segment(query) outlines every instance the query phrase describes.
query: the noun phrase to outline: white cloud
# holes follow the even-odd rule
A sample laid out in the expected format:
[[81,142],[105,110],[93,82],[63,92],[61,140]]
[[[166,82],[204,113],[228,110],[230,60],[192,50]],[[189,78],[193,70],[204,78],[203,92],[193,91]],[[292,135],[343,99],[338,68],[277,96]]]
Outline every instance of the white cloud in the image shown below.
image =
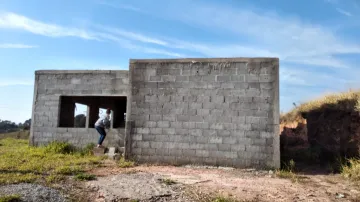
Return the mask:
[[24,85],[29,86],[34,85],[34,81],[32,80],[25,79],[21,80],[13,79],[1,79],[0,82],[0,87],[9,86],[20,85]]
[[94,40],[98,38],[92,36],[92,34],[84,30],[79,29],[75,28],[70,28],[64,27],[54,24],[50,24],[41,22],[13,13],[2,13],[0,16],[0,28],[13,29],[18,29],[27,31],[36,34],[51,37],[69,37],[67,36],[77,37],[85,39],[89,39]]
[[[18,29],[30,32],[32,33],[49,37],[75,37],[84,39],[88,40],[105,41],[113,41],[117,43],[122,47],[128,49],[141,52],[158,54],[178,57],[183,55],[181,54],[156,48],[151,48],[145,47],[141,45],[132,43],[130,40],[133,40],[137,42],[157,44],[160,45],[167,45],[166,42],[159,40],[147,37],[143,35],[139,34],[118,29],[111,29],[106,31],[100,32],[91,30],[91,31],[80,29],[62,26],[54,24],[45,23],[40,21],[34,20],[24,16],[13,13],[0,13],[0,28],[7,29]],[[113,35],[115,34],[108,33],[110,31],[117,34],[117,36]]]
[[[280,55],[285,61],[288,58],[302,58],[295,61],[298,63],[335,67],[342,67],[346,66],[344,62],[336,57],[331,57],[331,61],[323,59],[327,57],[339,54],[360,54],[360,44],[352,41],[347,41],[336,35],[336,33],[330,29],[320,25],[302,22],[300,19],[290,16],[280,16],[275,13],[271,13],[267,11],[257,12],[245,9],[233,8],[215,4],[185,1],[175,1],[171,6],[167,6],[167,9],[154,11],[154,15],[161,15],[163,18],[177,20],[198,27],[205,27],[213,32],[220,32],[225,33],[233,38],[237,37],[239,42],[232,45],[204,46],[208,48],[202,47],[200,51],[211,52],[211,55],[227,55],[232,54],[230,47],[243,47],[236,50],[241,53],[247,50],[254,50],[247,52],[256,55],[256,50],[259,50],[263,56],[274,55]],[[256,41],[256,44],[252,44],[245,46],[236,44],[240,44],[245,41]],[[182,46],[188,49],[195,47],[188,44]],[[177,8],[186,6],[187,10],[180,10]],[[309,58],[304,61],[303,58]]]
[[143,35],[139,33],[136,33],[119,29],[120,28],[107,27],[109,26],[94,25],[94,26],[112,34],[127,38],[128,39],[138,41],[140,42],[154,44],[164,46],[168,46],[168,42],[158,39]]
[[340,13],[349,17],[353,16],[352,15],[351,13],[340,8],[336,8],[336,10]]
[[9,43],[5,44],[0,44],[0,49],[23,49],[34,48],[38,48],[38,46],[31,45],[21,44],[12,44]]

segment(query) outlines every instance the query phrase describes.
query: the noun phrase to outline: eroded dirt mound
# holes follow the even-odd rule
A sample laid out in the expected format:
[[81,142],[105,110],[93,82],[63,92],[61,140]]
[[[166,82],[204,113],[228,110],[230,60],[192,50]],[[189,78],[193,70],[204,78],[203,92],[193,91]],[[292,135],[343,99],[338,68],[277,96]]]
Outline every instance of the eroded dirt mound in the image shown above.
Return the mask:
[[306,117],[308,121],[308,136],[309,142],[312,148],[317,148],[319,151],[319,157],[322,162],[333,162],[345,157],[348,158],[355,157],[359,157],[360,141],[360,117],[358,112],[354,112],[341,110],[329,109],[322,109],[324,110],[313,111],[306,114]]

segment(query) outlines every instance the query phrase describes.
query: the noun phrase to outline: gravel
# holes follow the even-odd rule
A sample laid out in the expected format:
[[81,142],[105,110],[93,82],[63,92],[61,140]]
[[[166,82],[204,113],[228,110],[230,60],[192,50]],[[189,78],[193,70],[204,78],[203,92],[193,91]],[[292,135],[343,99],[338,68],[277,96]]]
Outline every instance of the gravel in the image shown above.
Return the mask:
[[65,202],[67,201],[63,195],[58,191],[54,189],[39,185],[35,184],[22,183],[20,184],[16,184],[0,186],[0,196],[2,196],[16,194],[20,195],[22,201],[31,202]]

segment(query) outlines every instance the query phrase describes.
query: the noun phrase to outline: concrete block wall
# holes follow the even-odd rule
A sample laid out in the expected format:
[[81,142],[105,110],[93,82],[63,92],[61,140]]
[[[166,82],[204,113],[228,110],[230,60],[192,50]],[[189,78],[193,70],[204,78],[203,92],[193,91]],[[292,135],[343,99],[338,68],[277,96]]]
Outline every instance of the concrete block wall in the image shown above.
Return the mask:
[[[35,71],[35,83],[31,130],[30,137],[30,143],[33,145],[43,145],[55,140],[63,141],[67,141],[77,146],[82,147],[89,143],[96,143],[99,136],[94,128],[62,128],[58,127],[59,123],[60,103],[60,96],[127,96],[128,84],[128,71],[61,71]],[[124,142],[124,129],[111,129],[103,145],[116,146],[123,146]]]
[[160,60],[130,60],[129,82],[132,94],[128,96],[129,101],[127,121],[134,121],[134,127],[130,132],[131,142],[131,153],[138,161],[144,162],[180,164],[198,164],[243,167],[273,167],[278,168],[280,164],[279,141],[279,60],[275,58],[216,58],[212,59],[182,59]]

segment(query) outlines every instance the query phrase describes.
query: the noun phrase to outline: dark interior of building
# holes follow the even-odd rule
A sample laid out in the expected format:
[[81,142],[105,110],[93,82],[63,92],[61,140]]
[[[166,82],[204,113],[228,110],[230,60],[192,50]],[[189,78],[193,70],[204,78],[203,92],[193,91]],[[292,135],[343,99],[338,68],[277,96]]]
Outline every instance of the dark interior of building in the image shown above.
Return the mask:
[[75,127],[74,115],[76,103],[82,104],[87,106],[88,108],[86,116],[86,121],[85,128],[94,128],[95,123],[99,117],[99,108],[105,109],[110,108],[112,111],[112,128],[125,128],[125,119],[127,99],[126,96],[60,96],[60,113],[59,122],[58,127],[65,127],[70,128]]

